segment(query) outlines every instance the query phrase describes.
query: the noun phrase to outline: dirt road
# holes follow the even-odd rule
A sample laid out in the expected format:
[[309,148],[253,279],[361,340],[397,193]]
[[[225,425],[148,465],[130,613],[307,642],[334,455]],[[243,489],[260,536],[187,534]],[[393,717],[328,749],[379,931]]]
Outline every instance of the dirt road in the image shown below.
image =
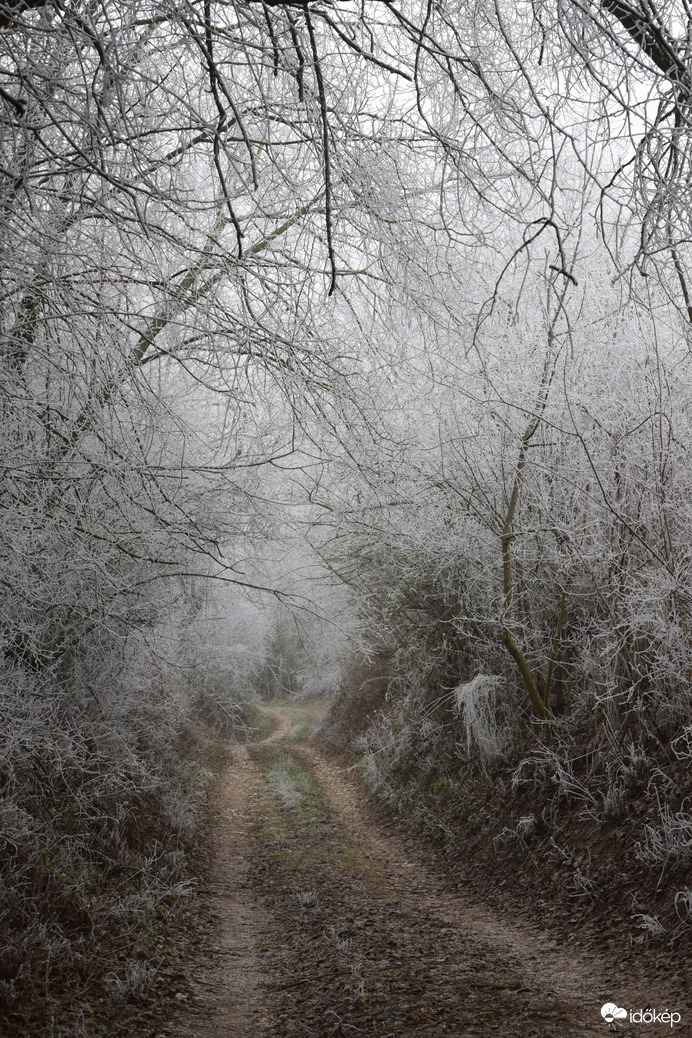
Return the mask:
[[[620,1005],[655,1004],[655,992],[629,991],[615,964],[597,961],[574,945],[527,923],[516,923],[459,891],[394,824],[378,822],[357,782],[305,738],[313,722],[309,711],[280,706],[272,710],[277,727],[265,741],[236,751],[219,789],[209,880],[201,896],[204,936],[195,959],[187,965],[178,1012],[155,1032],[161,1038],[273,1038],[374,1035],[398,1038],[497,1036],[501,1038],[604,1035],[609,1029],[599,1011],[606,1001]],[[616,1028],[621,1035],[672,1033],[670,1026],[625,1023]]]

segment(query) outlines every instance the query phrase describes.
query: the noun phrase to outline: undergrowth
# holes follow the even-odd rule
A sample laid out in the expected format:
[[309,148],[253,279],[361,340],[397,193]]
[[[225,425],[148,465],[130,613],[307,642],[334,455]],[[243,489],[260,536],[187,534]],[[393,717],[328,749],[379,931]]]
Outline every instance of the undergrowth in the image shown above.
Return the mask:
[[106,1018],[111,1007],[147,994],[161,960],[161,938],[181,902],[191,891],[187,855],[213,773],[207,763],[209,729],[195,721],[187,688],[177,688],[173,680],[131,693],[108,694],[85,698],[44,687],[24,674],[6,672],[0,686],[4,723],[0,741],[0,933],[0,1033],[11,1035],[70,1035],[79,1031],[78,1022],[95,1011]]

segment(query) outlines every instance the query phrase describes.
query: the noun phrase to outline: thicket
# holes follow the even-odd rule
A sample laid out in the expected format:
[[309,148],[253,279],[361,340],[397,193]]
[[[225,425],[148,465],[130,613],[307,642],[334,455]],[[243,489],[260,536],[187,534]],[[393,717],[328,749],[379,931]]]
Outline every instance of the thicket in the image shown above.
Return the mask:
[[[548,841],[575,810],[594,841],[630,819],[624,856],[631,878],[655,873],[667,900],[662,909],[670,931],[682,925],[679,918],[690,858],[692,730],[689,531],[692,472],[689,455],[692,373],[687,322],[662,294],[626,299],[600,243],[585,235],[574,258],[569,298],[545,270],[522,264],[522,289],[507,275],[484,326],[457,340],[421,321],[418,340],[410,336],[378,397],[386,431],[368,469],[359,472],[344,459],[320,549],[352,588],[380,670],[369,678],[382,686],[382,660],[386,658],[386,692],[358,744],[364,770],[374,787],[398,809],[453,845],[479,825],[501,855],[509,846],[526,853],[539,833]],[[352,705],[336,706],[331,731],[337,733],[339,710],[354,712],[359,694],[351,688]],[[581,894],[596,897],[583,862]],[[478,275],[465,281],[467,296],[484,288]]]
[[[0,932],[0,1018],[10,1030],[61,1023],[100,994],[115,1001],[147,990],[159,964],[155,943],[162,922],[188,888],[185,850],[205,788],[199,728],[192,718],[210,700],[238,713],[241,690],[227,677],[224,689],[212,680],[208,659],[213,650],[201,631],[206,599],[199,556],[213,526],[213,497],[191,471],[184,476],[178,421],[156,413],[147,381],[123,380],[97,402],[99,374],[111,358],[98,336],[52,340],[55,323],[47,313],[19,359],[21,341],[16,325],[0,371],[1,556],[0,697],[3,721],[0,736]],[[41,303],[56,305],[46,291]]]

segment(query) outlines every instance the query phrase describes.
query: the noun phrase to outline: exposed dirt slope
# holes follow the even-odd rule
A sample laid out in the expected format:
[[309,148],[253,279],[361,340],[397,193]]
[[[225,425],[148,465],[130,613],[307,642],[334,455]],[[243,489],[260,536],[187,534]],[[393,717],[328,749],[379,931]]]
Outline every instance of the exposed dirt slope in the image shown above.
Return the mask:
[[[380,820],[354,777],[307,741],[290,737],[305,732],[305,717],[296,718],[296,708],[273,709],[277,725],[270,737],[258,745],[237,749],[219,787],[208,878],[194,908],[198,922],[196,950],[173,978],[178,990],[170,1001],[171,977],[162,985],[153,1020],[144,1013],[121,1033],[176,1038],[286,1038],[294,1036],[387,1035],[400,1037],[493,1035],[499,1038],[597,1035],[609,1033],[599,1009],[606,1000],[628,1007],[652,1005],[682,1011],[684,1024],[692,1015],[683,1005],[665,1006],[641,976],[630,982],[619,974],[618,963],[598,958],[595,949],[541,930],[537,924],[513,921],[455,885],[425,846],[410,841],[393,822]],[[671,1026],[625,1024],[617,1029],[624,1035],[671,1033]]]

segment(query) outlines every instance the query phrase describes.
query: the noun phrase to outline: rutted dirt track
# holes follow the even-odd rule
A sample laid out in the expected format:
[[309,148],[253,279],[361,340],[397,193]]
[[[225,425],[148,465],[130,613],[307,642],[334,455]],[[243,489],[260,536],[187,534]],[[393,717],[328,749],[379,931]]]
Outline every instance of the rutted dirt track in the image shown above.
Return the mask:
[[[425,860],[425,852],[389,825],[377,821],[356,781],[300,735],[295,709],[275,708],[276,729],[264,742],[236,750],[219,788],[209,879],[201,898],[205,935],[195,959],[186,967],[186,993],[176,1014],[155,1030],[161,1038],[278,1038],[344,1035],[434,1036],[587,1036],[609,1032],[599,1009],[608,1000],[623,1005],[656,1005],[656,992],[629,991],[614,963],[602,962],[528,924],[512,922],[458,890]],[[624,1025],[617,1029],[622,1035],[670,1033],[671,1027]]]

